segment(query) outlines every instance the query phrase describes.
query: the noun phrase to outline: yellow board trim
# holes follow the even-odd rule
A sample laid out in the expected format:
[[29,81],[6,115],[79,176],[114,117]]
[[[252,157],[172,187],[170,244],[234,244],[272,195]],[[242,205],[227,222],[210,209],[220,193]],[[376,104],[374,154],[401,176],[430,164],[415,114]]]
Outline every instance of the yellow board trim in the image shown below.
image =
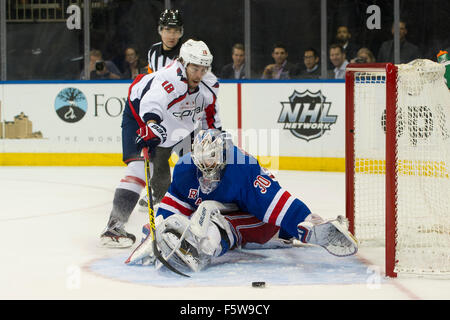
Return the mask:
[[290,157],[282,156],[278,157],[258,156],[257,158],[261,166],[265,167],[272,170],[287,170],[310,171],[330,171],[345,172],[345,158],[317,157]]
[[0,153],[0,165],[3,166],[122,166],[126,165],[122,161],[122,155],[114,153]]
[[[0,153],[0,166],[122,166],[126,165],[122,161],[122,155],[114,153]],[[345,172],[345,162],[344,158],[297,157],[270,157],[262,156],[257,158],[261,165],[272,170],[291,170],[314,171],[332,171]],[[174,153],[169,160],[171,168],[177,162],[178,157]]]
[[[440,178],[449,178],[448,165],[445,161],[417,160],[397,160],[397,170],[400,175],[407,176],[426,176]],[[355,173],[368,174],[385,174],[385,161],[381,160],[365,158],[355,158]]]

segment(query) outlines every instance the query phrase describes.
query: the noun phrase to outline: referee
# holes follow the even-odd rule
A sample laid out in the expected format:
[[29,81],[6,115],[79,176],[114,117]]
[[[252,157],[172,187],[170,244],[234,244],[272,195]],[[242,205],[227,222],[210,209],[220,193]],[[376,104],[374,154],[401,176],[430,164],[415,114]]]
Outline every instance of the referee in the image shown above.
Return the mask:
[[183,34],[183,21],[180,12],[177,10],[166,9],[161,13],[159,21],[158,31],[161,37],[161,41],[152,45],[148,53],[148,73],[156,72],[172,62],[178,56],[181,45],[180,39]]

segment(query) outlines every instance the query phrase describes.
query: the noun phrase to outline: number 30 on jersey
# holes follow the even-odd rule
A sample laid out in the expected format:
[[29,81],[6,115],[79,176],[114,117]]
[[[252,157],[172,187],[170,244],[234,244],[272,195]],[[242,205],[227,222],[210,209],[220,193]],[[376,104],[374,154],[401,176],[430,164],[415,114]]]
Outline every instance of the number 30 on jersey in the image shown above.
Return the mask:
[[260,192],[264,194],[267,192],[267,188],[270,187],[271,183],[271,181],[267,179],[260,175],[258,175],[256,179],[253,183],[253,186],[256,188],[260,188]]

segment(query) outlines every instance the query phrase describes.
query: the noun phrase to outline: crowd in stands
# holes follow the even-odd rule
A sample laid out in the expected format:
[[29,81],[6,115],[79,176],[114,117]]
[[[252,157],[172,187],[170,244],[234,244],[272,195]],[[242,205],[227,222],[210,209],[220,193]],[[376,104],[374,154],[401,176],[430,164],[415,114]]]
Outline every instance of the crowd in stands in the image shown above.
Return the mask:
[[[322,77],[321,60],[318,48],[308,47],[299,59],[290,58],[286,44],[280,43],[273,45],[271,55],[273,62],[262,68],[260,74],[247,75],[245,65],[245,49],[243,44],[237,42],[231,49],[231,62],[214,70],[217,76],[222,79],[244,79],[248,78],[275,79],[313,79]],[[327,79],[345,79],[345,67],[350,63],[394,62],[394,42],[393,38],[382,43],[376,57],[370,49],[353,41],[351,32],[347,26],[343,25],[337,28],[333,42],[328,46]],[[119,68],[110,60],[103,60],[100,50],[91,50],[90,73],[90,79],[133,79],[140,73],[147,73],[148,61],[142,58],[135,47],[131,46],[125,49],[124,55],[125,59]],[[420,57],[420,52],[418,47],[406,39],[408,30],[405,22],[401,20],[399,24],[400,44],[400,63],[406,63]],[[81,79],[86,79],[84,70],[81,75]],[[392,26],[392,35],[394,35],[394,26]]]
[[[383,42],[379,50],[377,60],[369,48],[361,46],[352,41],[352,36],[347,26],[339,26],[336,31],[335,40],[328,48],[328,57],[331,63],[331,68],[327,64],[327,78],[336,79],[345,79],[345,67],[350,63],[359,63],[394,62],[394,40],[392,39]],[[261,78],[266,79],[312,79],[321,77],[321,65],[320,56],[315,48],[310,47],[303,51],[303,62],[293,63],[288,58],[288,52],[286,46],[282,44],[275,44],[272,50],[272,56],[274,63],[266,66],[262,73]],[[406,63],[411,61],[420,57],[419,48],[415,45],[406,40],[407,30],[405,21],[400,21],[399,25],[400,35],[400,63]],[[394,27],[392,27],[392,33],[394,36]]]

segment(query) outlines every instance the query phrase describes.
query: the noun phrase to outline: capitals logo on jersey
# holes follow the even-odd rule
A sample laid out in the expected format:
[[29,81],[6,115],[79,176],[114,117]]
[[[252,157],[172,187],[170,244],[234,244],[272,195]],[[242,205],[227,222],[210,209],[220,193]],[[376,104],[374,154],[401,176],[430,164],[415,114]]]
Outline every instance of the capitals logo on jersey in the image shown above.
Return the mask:
[[194,101],[185,101],[187,102],[181,104],[179,108],[182,110],[175,112],[171,113],[176,117],[180,118],[182,121],[185,117],[189,117],[192,119],[192,123],[196,121],[195,117],[196,115],[201,113],[205,110],[203,106],[196,106]]

